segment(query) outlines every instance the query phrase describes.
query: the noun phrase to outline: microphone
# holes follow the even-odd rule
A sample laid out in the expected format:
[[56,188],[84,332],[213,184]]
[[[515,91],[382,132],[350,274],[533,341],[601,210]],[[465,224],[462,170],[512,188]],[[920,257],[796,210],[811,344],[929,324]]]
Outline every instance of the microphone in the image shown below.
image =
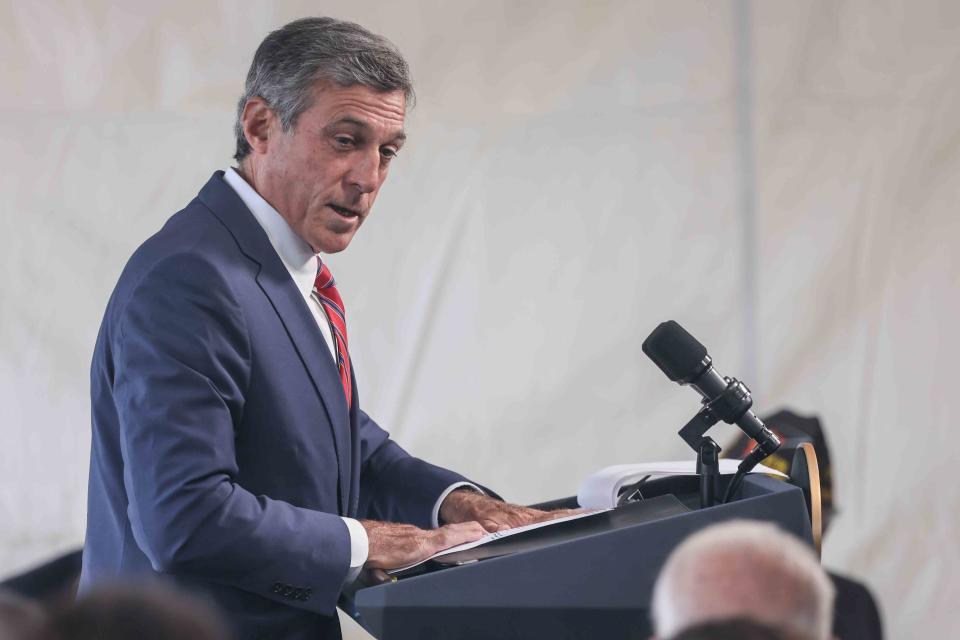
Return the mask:
[[675,321],[669,320],[658,325],[642,344],[642,350],[671,380],[685,386],[689,386],[699,393],[706,410],[717,420],[737,425],[745,434],[757,442],[758,446],[748,458],[756,460],[755,464],[778,449],[780,441],[751,410],[752,397],[746,385],[736,379],[722,376],[715,369],[705,347]]

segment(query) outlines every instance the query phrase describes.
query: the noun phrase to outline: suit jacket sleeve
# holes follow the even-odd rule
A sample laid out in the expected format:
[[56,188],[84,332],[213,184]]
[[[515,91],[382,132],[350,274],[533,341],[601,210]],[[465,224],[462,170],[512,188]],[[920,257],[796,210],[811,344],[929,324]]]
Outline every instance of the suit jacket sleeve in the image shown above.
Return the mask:
[[409,523],[427,529],[432,527],[432,512],[438,497],[452,484],[469,480],[460,475],[410,455],[389,437],[387,433],[362,411],[358,411],[358,425],[360,437],[361,475],[358,516],[362,518]]
[[[112,339],[114,356],[114,397],[119,417],[129,517],[135,540],[157,571],[184,575],[233,586],[288,605],[331,615],[349,565],[350,541],[347,528],[339,516],[303,508],[249,492],[233,480],[238,471],[234,445],[249,377],[251,353],[242,310],[221,270],[200,256],[189,254],[169,256],[148,270],[116,317]],[[293,585],[297,590],[294,599],[278,585]]]

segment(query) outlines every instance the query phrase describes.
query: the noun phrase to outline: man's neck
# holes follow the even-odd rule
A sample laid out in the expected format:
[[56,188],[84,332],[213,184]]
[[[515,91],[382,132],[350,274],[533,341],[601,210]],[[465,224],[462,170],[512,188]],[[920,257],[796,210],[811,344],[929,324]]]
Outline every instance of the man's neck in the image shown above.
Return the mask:
[[[249,166],[249,162],[246,158],[245,160],[238,162],[235,172],[262,198],[289,224],[289,221],[282,211],[265,195],[263,190],[258,187],[258,182],[255,177],[257,168]],[[311,247],[315,254],[320,254],[319,250],[311,245]]]

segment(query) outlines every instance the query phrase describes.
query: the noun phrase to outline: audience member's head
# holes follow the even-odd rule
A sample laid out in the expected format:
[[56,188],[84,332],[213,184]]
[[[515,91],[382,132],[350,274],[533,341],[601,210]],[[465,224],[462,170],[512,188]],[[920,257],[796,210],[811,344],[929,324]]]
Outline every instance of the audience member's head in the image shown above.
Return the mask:
[[660,638],[669,638],[690,627],[707,622],[738,618],[745,618],[766,624],[789,634],[819,640],[830,638],[834,589],[812,550],[796,538],[767,523],[739,520],[710,527],[689,537],[675,549],[665,564],[654,588],[652,610],[655,634]]
[[0,640],[27,640],[40,637],[45,629],[47,620],[46,614],[40,604],[27,599],[8,590],[0,589]]
[[29,600],[50,608],[69,604],[75,600],[82,562],[82,550],[73,549],[12,576],[5,578],[0,586]]
[[50,626],[52,632],[49,637],[59,640],[171,640],[178,639],[205,640],[228,640],[230,635],[216,612],[202,602],[160,586],[138,587],[118,587],[95,591],[78,599],[76,603],[52,614]]
[[688,628],[671,637],[670,640],[809,640],[808,636],[801,636],[783,631],[765,624],[744,618],[733,618],[724,620],[699,624]]

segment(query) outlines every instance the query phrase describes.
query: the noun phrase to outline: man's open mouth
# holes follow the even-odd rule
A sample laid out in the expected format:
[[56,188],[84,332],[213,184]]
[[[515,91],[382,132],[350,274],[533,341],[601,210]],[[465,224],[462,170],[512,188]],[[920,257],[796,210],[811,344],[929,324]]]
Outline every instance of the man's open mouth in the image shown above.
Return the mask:
[[328,206],[342,216],[349,218],[353,218],[359,216],[359,211],[339,206],[332,204],[328,204]]

